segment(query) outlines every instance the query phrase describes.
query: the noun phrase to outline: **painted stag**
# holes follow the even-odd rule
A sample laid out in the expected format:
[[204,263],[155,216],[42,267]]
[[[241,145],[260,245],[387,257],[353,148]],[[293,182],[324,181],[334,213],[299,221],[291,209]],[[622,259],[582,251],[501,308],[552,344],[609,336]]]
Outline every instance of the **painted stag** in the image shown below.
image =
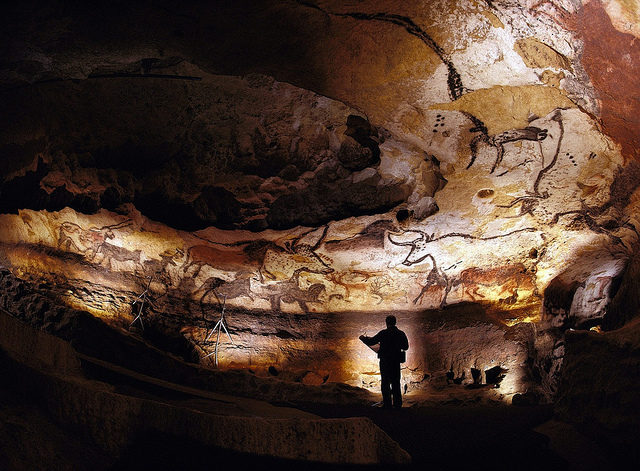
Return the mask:
[[487,128],[481,121],[470,115],[466,115],[474,122],[475,126],[471,131],[480,132],[480,134],[473,138],[470,144],[472,158],[466,168],[469,169],[474,163],[477,157],[479,145],[483,143],[495,148],[497,152],[496,158],[492,166],[490,173],[494,173],[495,170],[502,161],[504,156],[504,144],[506,143],[526,140],[527,141],[541,141],[547,138],[548,134],[548,130],[546,129],[530,126],[523,128],[508,130],[499,134],[493,135],[489,135]]
[[336,272],[330,273],[327,277],[327,279],[336,285],[341,286],[345,292],[344,296],[340,295],[332,295],[335,296],[341,296],[344,300],[348,302],[351,296],[351,290],[362,291],[366,291],[369,287],[369,279],[377,275],[377,273],[372,273],[356,270],[352,271],[342,272]]

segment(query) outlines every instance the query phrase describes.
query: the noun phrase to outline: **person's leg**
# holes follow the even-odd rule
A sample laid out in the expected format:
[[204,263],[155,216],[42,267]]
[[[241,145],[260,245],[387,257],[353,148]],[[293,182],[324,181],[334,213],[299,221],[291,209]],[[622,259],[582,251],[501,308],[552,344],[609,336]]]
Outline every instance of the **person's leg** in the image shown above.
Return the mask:
[[391,408],[392,404],[391,389],[391,380],[389,374],[388,367],[381,362],[380,364],[381,380],[381,390],[383,398],[383,406],[386,408]]
[[402,395],[400,383],[401,376],[400,373],[400,364],[395,364],[393,367],[393,372],[391,380],[391,384],[393,397],[393,406],[396,408],[402,408]]

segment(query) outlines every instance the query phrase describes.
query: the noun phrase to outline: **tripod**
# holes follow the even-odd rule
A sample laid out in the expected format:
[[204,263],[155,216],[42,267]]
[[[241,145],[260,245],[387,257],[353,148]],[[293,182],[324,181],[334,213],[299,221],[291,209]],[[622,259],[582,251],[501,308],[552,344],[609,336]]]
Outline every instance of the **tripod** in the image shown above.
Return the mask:
[[134,319],[129,326],[129,329],[138,320],[140,324],[143,331],[144,330],[144,326],[142,318],[143,310],[144,305],[147,300],[147,295],[149,291],[151,283],[153,279],[153,276],[150,276],[146,287],[142,293],[133,301],[132,306],[139,302],[140,307],[137,315]]
[[214,351],[207,354],[204,358],[207,358],[214,354],[215,362],[215,366],[218,367],[218,348],[220,341],[221,330],[223,329],[228,336],[233,345],[233,341],[228,330],[226,326],[225,320],[226,294],[223,300],[223,303],[220,318],[205,338],[204,342],[207,342],[214,332],[217,332],[217,335],[215,343]]

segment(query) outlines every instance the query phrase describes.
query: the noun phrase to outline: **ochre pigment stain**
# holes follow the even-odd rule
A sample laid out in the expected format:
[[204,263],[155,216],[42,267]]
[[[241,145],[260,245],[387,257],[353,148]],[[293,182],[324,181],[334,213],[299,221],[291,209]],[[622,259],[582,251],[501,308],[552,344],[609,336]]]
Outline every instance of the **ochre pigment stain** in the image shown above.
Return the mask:
[[584,53],[582,57],[582,63],[598,93],[601,110],[600,116],[604,131],[622,146],[622,152],[625,158],[640,158],[638,146],[640,138],[640,86],[638,79],[640,72],[640,41],[633,35],[620,32],[613,27],[610,19],[599,1],[592,1],[576,14],[571,25],[580,35],[584,45]]

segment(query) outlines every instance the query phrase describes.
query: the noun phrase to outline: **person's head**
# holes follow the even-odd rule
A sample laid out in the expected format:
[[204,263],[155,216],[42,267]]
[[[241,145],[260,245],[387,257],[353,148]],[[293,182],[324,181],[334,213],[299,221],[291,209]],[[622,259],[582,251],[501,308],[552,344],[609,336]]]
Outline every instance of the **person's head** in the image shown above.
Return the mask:
[[387,327],[392,327],[396,325],[396,317],[392,315],[388,315],[385,320]]

